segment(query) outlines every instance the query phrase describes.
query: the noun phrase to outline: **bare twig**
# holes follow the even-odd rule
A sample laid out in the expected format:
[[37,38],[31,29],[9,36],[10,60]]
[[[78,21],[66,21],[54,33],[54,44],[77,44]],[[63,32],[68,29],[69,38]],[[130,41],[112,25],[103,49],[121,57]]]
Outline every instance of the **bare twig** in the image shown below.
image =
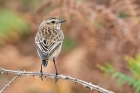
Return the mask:
[[[98,91],[102,93],[115,93],[111,91],[109,91],[100,87],[96,85],[93,85],[91,82],[89,83],[79,79],[71,77],[72,76],[65,76],[61,74],[62,75],[58,75],[57,78],[60,78],[64,80],[68,80],[73,82],[78,83],[84,86],[85,87],[90,88],[92,91],[93,89]],[[23,75],[28,76],[40,76],[42,75],[38,72],[27,72],[23,71],[9,70],[5,69],[0,67],[0,72],[4,73],[8,73],[15,74],[19,76],[25,76]],[[43,75],[44,77],[49,76],[47,77],[55,78],[55,74],[47,73],[49,72],[44,72]]]
[[16,76],[12,79],[12,80],[7,83],[9,84],[6,84],[2,90],[0,92],[1,93],[14,81],[19,75],[18,75]]

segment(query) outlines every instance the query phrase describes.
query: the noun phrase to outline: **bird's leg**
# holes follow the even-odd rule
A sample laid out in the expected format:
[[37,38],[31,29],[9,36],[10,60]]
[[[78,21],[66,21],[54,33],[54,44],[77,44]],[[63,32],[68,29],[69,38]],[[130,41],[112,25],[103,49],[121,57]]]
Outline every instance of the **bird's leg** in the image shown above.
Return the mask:
[[41,63],[41,68],[40,72],[41,76],[40,77],[43,82],[43,76],[42,78],[43,74],[42,69],[42,65]]
[[55,80],[55,84],[56,83],[58,79],[57,76],[58,74],[55,62],[55,58],[53,58],[53,60],[56,72]]

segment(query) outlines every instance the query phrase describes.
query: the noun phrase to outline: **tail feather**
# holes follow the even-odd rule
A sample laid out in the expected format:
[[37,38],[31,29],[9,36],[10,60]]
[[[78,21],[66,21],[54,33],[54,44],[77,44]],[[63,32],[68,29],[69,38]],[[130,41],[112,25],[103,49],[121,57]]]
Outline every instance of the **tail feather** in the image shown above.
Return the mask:
[[43,67],[46,67],[48,63],[48,61],[44,60],[42,60],[42,63]]

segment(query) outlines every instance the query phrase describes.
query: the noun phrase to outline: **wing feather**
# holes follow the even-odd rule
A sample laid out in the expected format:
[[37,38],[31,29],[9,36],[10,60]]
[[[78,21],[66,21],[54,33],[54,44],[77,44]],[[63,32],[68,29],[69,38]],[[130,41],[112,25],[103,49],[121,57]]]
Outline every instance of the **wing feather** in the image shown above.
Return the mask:
[[58,43],[52,42],[52,43],[48,45],[44,45],[41,41],[40,43],[36,43],[37,51],[41,59],[45,59],[49,58],[49,55],[50,57],[52,53],[60,46],[61,42],[56,42]]

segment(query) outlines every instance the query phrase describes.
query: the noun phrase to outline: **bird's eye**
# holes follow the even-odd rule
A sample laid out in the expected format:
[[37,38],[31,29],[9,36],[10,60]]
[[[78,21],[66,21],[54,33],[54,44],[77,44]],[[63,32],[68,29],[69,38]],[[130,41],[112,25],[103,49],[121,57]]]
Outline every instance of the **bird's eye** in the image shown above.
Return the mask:
[[52,21],[52,23],[55,23],[55,21]]

